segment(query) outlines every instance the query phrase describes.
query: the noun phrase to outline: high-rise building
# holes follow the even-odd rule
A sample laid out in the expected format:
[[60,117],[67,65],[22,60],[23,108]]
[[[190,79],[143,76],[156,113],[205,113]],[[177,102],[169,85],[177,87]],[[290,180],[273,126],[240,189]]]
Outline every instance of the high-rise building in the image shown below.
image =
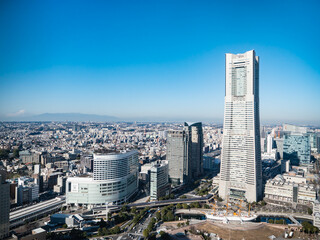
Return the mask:
[[188,152],[187,153],[188,147],[188,140],[186,136],[188,134],[183,130],[168,130],[167,147],[167,154],[166,158],[169,163],[169,176],[171,181],[173,185],[178,185],[187,182],[189,175]]
[[168,161],[162,160],[163,161],[160,160],[155,162],[152,166],[150,170],[150,196],[151,200],[156,200],[160,198],[170,194],[170,187],[168,173]]
[[201,122],[193,123],[189,123],[185,122],[184,124],[184,128],[187,133],[188,137],[188,155],[190,166],[190,175],[192,179],[196,179],[197,178],[203,174],[203,133],[202,124]]
[[259,102],[259,59],[254,50],[241,54],[226,54],[225,102],[224,117],[224,124],[221,166],[219,188],[219,194],[222,198],[245,199],[250,202],[259,200],[262,196],[262,177],[260,135]]
[[0,217],[0,239],[2,239],[8,236],[9,234],[9,222],[10,202],[10,184],[6,182],[6,172],[0,169]]
[[294,166],[307,166],[310,164],[311,156],[310,143],[310,139],[308,135],[303,133],[300,133],[288,132],[284,134],[283,151],[283,159],[287,161],[290,161],[290,164]]
[[167,147],[167,159],[169,162],[169,174],[171,181],[174,185],[183,184],[191,180],[195,179],[203,174],[203,136],[202,125],[201,121],[196,123],[184,123],[184,127],[183,130],[168,130]]
[[272,152],[273,146],[273,138],[271,134],[270,133],[267,137],[267,153],[271,154],[270,153]]

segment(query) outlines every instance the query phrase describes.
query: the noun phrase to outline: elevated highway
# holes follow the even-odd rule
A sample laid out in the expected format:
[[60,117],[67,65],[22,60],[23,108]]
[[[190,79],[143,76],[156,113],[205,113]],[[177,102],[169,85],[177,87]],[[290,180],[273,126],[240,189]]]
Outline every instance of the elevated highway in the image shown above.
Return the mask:
[[[111,212],[117,211],[121,209],[124,205],[130,208],[136,207],[134,208],[139,208],[152,207],[150,208],[160,207],[172,204],[185,203],[202,202],[206,202],[212,199],[214,195],[210,194],[206,195],[208,196],[202,197],[193,198],[179,199],[172,199],[160,201],[150,202],[140,203],[136,203],[121,205],[114,205],[108,206],[108,210]],[[102,212],[102,215],[106,210],[106,206],[102,206],[104,207],[96,207],[92,208],[93,214],[98,214],[96,213]]]
[[31,206],[10,212],[9,219],[10,223],[10,227],[19,226],[17,225],[23,224],[25,220],[30,220],[38,217],[57,209],[61,208],[62,205],[65,204],[66,200],[65,201],[66,197],[65,196],[61,196],[53,199],[41,202]]

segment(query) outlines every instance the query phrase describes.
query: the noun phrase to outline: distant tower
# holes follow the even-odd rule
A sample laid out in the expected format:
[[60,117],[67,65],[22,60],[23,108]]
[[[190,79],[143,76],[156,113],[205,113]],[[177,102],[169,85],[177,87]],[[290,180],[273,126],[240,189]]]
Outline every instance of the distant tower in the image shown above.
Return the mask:
[[226,54],[226,77],[224,124],[224,130],[219,190],[219,194],[222,198],[245,199],[250,202],[257,201],[262,198],[262,181],[261,158],[260,133],[259,104],[259,59],[254,50],[241,54]]
[[269,153],[269,155],[272,151],[273,143],[273,139],[271,134],[270,133],[267,137],[267,153]]

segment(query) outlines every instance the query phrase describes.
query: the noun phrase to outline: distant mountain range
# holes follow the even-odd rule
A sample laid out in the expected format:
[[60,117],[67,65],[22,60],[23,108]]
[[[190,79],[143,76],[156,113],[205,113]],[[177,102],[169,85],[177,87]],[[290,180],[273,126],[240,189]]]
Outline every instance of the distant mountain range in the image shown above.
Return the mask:
[[86,122],[90,121],[95,122],[119,121],[118,117],[103,115],[90,114],[74,113],[43,113],[43,114],[28,116],[26,116],[6,117],[1,120],[6,121],[73,121]]

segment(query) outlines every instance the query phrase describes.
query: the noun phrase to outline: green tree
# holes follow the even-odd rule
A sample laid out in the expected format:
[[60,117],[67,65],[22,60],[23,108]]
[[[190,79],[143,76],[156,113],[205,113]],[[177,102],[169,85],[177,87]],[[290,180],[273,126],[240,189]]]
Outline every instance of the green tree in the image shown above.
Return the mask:
[[112,234],[118,234],[122,231],[121,230],[119,226],[114,226],[116,227],[112,228]]
[[99,226],[102,230],[102,228],[107,226],[107,224],[102,217],[99,223]]
[[186,199],[188,197],[184,195],[183,195],[179,198],[182,199]]
[[181,209],[182,208],[182,204],[180,203],[179,202],[176,206],[177,209]]
[[210,209],[210,206],[208,204],[204,204],[204,208],[206,209]]
[[273,224],[274,222],[274,220],[273,219],[269,219],[268,222],[268,223]]
[[302,222],[303,231],[306,233],[312,233],[310,234],[316,233],[316,235],[319,231],[319,229],[318,228],[314,226],[310,223],[306,221]]
[[220,197],[221,196],[217,197],[217,201],[222,202],[224,200]]
[[156,213],[156,216],[157,220],[161,220],[161,214],[158,210]]
[[[86,239],[86,235],[85,232],[82,231],[77,229],[72,229],[69,233],[69,239],[74,240]],[[57,238],[60,239],[62,238]]]
[[201,207],[199,203],[200,202],[195,202],[194,204],[194,208],[200,208]]
[[127,205],[123,205],[121,209],[121,212],[126,212],[127,210]]
[[160,231],[160,238],[164,240],[169,240],[170,239],[170,235],[167,233],[163,231]]
[[103,229],[102,227],[102,235],[109,235],[110,234],[110,230],[108,228],[107,230],[105,226]]
[[7,159],[9,156],[10,151],[6,149],[0,149],[0,159]]
[[173,211],[168,211],[166,215],[167,216],[167,220],[169,221],[173,221],[174,220],[174,216],[172,212]]
[[189,209],[189,205],[185,203],[183,205],[184,210],[185,209]]
[[68,227],[67,224],[62,224],[64,225],[61,227],[66,228]]
[[131,208],[131,211],[129,211],[133,214],[135,214],[137,211],[136,207]]
[[19,149],[14,149],[13,152],[13,158],[19,158]]
[[312,215],[313,212],[311,208],[307,208],[309,209],[307,210],[309,215]]
[[150,232],[148,229],[144,229],[143,232],[143,236],[146,238],[149,236]]
[[261,206],[265,206],[266,204],[266,203],[263,199],[260,204]]

